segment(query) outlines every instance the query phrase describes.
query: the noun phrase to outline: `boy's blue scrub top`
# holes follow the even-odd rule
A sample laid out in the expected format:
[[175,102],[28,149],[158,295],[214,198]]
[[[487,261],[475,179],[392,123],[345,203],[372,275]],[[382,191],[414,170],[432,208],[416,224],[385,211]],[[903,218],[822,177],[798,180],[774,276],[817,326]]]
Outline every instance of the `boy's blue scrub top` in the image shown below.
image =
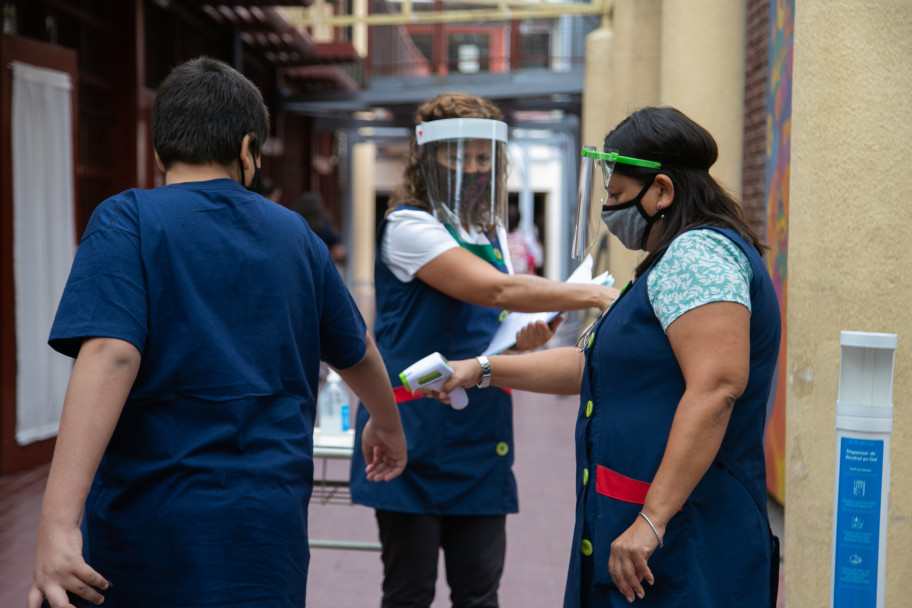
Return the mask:
[[75,357],[82,339],[97,336],[125,339],[142,352],[141,368],[92,485],[83,521],[86,561],[114,584],[106,595],[105,606],[153,607],[204,606],[304,607],[308,561],[307,504],[313,487],[312,439],[320,358],[340,369],[355,365],[365,355],[365,325],[326,248],[298,214],[250,192],[232,180],[223,179],[124,192],[102,203],[93,214],[78,250],[50,336],[51,347]]

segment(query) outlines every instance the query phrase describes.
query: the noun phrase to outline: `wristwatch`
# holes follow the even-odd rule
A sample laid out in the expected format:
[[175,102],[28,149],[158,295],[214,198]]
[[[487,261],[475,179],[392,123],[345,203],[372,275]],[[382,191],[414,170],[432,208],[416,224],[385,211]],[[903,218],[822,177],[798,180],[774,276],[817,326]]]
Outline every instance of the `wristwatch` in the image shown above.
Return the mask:
[[481,380],[477,385],[478,388],[486,388],[490,386],[491,382],[491,371],[490,364],[486,356],[479,356],[475,358],[481,366],[482,375]]

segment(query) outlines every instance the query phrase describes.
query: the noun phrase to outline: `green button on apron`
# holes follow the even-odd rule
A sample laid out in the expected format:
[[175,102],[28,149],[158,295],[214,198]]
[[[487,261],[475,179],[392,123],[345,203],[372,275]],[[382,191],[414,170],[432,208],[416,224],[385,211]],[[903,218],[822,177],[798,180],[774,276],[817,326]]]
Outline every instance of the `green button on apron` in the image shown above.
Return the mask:
[[592,544],[589,540],[585,539],[581,541],[581,545],[580,547],[581,551],[584,556],[590,556],[593,552],[593,548]]
[[583,485],[587,485],[589,476],[588,469],[589,468],[585,468],[583,471],[582,476],[582,481]]
[[496,453],[500,456],[505,456],[509,451],[509,445],[505,442],[499,442],[496,447]]
[[586,418],[591,417],[591,416],[593,409],[593,401],[589,400],[586,405]]

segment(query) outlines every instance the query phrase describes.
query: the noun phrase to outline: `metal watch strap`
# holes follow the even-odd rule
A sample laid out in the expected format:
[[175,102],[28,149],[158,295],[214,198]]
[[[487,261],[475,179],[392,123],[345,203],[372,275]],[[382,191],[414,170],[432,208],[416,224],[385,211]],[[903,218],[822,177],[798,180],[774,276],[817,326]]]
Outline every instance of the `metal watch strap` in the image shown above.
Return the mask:
[[491,371],[490,364],[486,356],[479,356],[475,358],[481,366],[482,376],[481,381],[477,385],[478,388],[486,388],[490,386],[491,380]]

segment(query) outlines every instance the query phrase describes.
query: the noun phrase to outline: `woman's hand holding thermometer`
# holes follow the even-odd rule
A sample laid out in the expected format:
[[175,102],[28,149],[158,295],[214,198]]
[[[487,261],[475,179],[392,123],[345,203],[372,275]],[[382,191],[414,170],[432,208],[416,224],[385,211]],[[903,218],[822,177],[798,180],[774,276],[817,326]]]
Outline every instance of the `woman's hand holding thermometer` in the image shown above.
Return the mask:
[[[438,352],[434,352],[411,365],[399,375],[404,387],[410,391],[416,391],[420,389],[427,389],[438,392],[448,378],[453,374],[453,370],[446,359]],[[463,409],[469,402],[464,388],[460,387],[453,390],[449,395],[451,406],[455,409]]]

